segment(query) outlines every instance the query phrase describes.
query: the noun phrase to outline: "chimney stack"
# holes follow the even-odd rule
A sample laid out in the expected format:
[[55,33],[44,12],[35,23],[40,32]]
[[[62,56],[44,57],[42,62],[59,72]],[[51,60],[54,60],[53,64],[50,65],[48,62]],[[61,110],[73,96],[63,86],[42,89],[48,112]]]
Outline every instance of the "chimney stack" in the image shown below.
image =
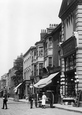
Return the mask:
[[45,29],[42,29],[40,35],[41,40],[43,40],[45,35],[47,34],[45,33],[47,33]]
[[59,25],[57,24],[51,24],[50,24],[48,29],[47,27],[47,33],[49,34]]

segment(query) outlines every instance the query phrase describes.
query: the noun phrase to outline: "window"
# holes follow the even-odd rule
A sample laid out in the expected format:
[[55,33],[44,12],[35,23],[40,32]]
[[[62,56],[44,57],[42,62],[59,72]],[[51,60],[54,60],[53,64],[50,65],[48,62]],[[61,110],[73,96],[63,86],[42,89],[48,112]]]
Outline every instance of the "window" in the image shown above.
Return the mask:
[[71,55],[69,57],[65,58],[65,67],[66,71],[73,69],[76,67],[76,58],[75,54]]
[[45,58],[47,55],[47,42],[45,42],[45,53],[44,51],[45,54]]
[[49,40],[49,48],[52,48],[52,37],[50,37]]
[[52,67],[52,57],[49,57],[49,67]]
[[34,65],[34,76],[36,76],[36,65]]
[[24,74],[24,78],[22,79],[26,80],[26,71]]
[[43,47],[39,47],[39,56],[42,57],[43,55]]
[[35,49],[34,54],[34,59],[36,59],[37,53]]
[[39,75],[43,75],[42,74],[43,63],[39,63]]

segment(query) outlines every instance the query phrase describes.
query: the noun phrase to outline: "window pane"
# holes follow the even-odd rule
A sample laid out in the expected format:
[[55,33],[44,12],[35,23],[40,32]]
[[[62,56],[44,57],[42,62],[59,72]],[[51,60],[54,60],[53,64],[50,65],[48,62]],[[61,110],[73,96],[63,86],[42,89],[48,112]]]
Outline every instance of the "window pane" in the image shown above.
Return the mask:
[[52,57],[49,57],[49,65],[51,68],[52,64]]

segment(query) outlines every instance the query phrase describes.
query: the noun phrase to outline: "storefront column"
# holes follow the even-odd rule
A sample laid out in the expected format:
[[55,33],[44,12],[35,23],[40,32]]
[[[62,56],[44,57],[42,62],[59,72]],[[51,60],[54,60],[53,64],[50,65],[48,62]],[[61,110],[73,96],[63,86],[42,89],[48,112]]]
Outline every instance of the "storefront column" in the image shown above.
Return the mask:
[[25,93],[26,98],[27,96],[27,84],[25,84],[25,90],[26,88]]
[[79,81],[77,73],[75,71],[75,90],[77,95],[78,89],[78,87]]
[[65,75],[63,73],[61,76],[61,90],[59,91],[61,91],[63,96],[65,96]]

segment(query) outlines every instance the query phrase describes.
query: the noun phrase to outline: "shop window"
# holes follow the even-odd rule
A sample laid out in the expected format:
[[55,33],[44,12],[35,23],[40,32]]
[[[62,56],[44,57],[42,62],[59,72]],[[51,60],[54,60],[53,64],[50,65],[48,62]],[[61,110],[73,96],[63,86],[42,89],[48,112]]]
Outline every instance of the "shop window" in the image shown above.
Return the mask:
[[65,71],[71,70],[75,68],[76,66],[76,55],[74,54],[66,58],[65,59]]
[[70,70],[73,69],[73,56],[70,56]]
[[66,58],[66,71],[68,71],[70,67],[70,65],[68,64],[70,64],[69,61],[70,63],[70,59],[68,58]]
[[67,94],[66,92],[67,96],[73,97],[74,95],[75,97],[75,88],[74,75],[72,74],[68,74],[67,77]]
[[73,67],[76,68],[76,55],[74,53],[73,58]]

